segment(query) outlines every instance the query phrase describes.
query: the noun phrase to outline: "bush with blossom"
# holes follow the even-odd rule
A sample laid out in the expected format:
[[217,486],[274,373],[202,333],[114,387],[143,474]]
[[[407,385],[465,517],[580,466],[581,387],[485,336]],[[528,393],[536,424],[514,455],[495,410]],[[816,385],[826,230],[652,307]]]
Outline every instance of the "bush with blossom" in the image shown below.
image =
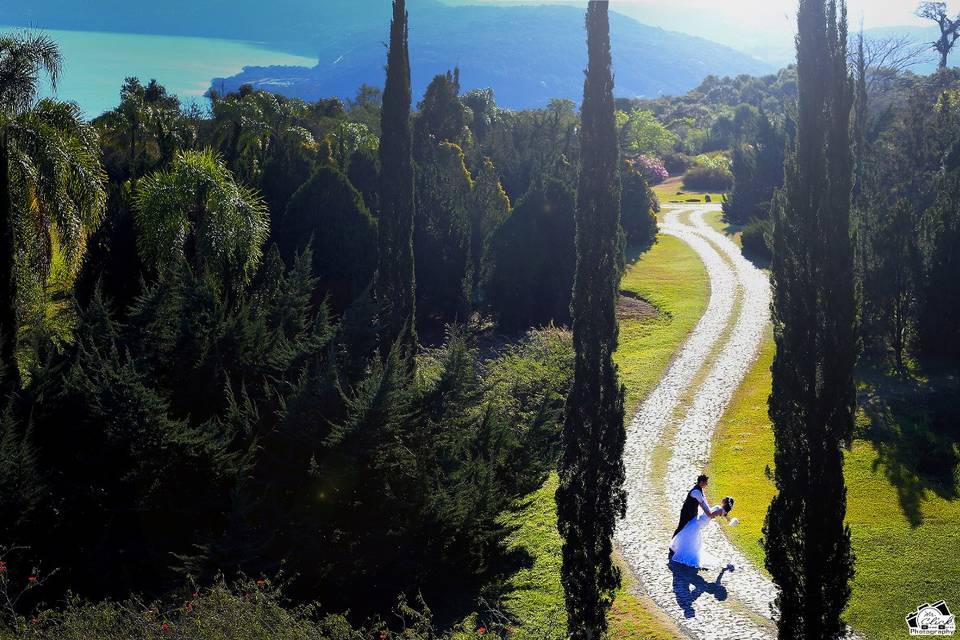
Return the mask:
[[654,185],[662,183],[670,177],[670,175],[663,162],[659,158],[643,155],[639,155],[629,160],[633,167],[643,174],[649,184]]

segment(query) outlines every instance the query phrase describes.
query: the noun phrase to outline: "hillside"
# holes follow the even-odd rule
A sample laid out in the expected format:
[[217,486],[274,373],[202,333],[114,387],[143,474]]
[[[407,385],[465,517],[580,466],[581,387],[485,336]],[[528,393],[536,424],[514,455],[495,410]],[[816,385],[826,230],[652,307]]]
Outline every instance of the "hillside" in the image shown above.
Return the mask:
[[[577,100],[582,90],[582,73],[586,60],[586,50],[581,46],[583,11],[572,7],[552,6],[482,7],[446,7],[430,4],[415,6],[411,11],[411,50],[414,92],[419,95],[433,76],[455,65],[459,66],[465,90],[493,86],[501,105],[516,108],[545,105],[551,97]],[[706,75],[761,74],[772,70],[769,66],[727,47],[707,40],[650,27],[624,16],[614,15],[611,20],[617,92],[623,98],[683,93],[697,86]],[[241,75],[225,80],[227,89],[246,83],[305,98],[333,95],[350,96],[361,82],[378,86],[382,81],[382,49],[374,45],[383,39],[386,26],[377,23],[348,42],[329,41],[320,47],[320,64],[313,69],[249,68]]]
[[[320,3],[303,0],[279,0],[269,6],[244,0],[229,4],[224,0],[213,0],[200,4],[179,0],[132,9],[122,0],[103,0],[104,10],[93,13],[80,11],[68,0],[39,0],[26,6],[14,7],[5,21],[42,27],[225,37],[269,42],[298,53],[317,56],[319,63],[315,68],[252,67],[236,77],[214,80],[213,87],[232,89],[244,83],[307,99],[333,95],[350,98],[360,84],[382,85],[389,3],[376,0],[326,0]],[[413,82],[414,95],[421,95],[432,76],[458,64],[465,89],[494,87],[500,105],[516,108],[539,106],[556,97],[579,100],[587,51],[583,48],[583,10],[569,6],[450,6],[431,0],[417,0],[410,3]],[[633,97],[684,93],[698,85],[706,75],[764,74],[774,68],[731,48],[711,41],[652,27],[615,13],[611,23],[618,96]]]

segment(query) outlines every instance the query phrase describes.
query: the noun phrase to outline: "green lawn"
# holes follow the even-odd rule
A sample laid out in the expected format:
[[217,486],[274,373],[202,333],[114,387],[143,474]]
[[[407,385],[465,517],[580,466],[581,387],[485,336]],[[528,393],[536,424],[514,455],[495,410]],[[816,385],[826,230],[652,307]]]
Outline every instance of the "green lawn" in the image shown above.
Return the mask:
[[724,194],[718,193],[711,193],[686,189],[682,176],[675,176],[658,185],[651,188],[662,204],[679,203],[686,203],[690,201],[697,201],[691,204],[702,203],[706,201],[705,197],[710,196],[711,201],[715,203],[723,202]]
[[[945,599],[954,610],[960,608],[960,562],[955,554],[960,547],[960,501],[952,498],[957,491],[935,491],[925,486],[923,479],[910,472],[911,466],[894,466],[885,445],[858,438],[847,455],[845,475],[848,489],[848,517],[857,561],[853,595],[847,614],[848,621],[870,640],[883,640],[908,637],[904,616],[920,604]],[[766,509],[775,491],[771,481],[766,478],[765,469],[773,466],[773,438],[765,403],[771,387],[769,368],[774,354],[772,336],[723,420],[715,438],[710,474],[713,494],[737,496],[737,515],[743,524],[726,531],[754,562],[762,566],[763,552],[758,542]],[[864,437],[871,437],[877,427],[864,413],[858,418]],[[901,435],[909,430],[906,424],[894,424],[893,431]]]
[[[661,236],[658,243],[627,270],[622,287],[654,304],[660,312],[656,318],[624,321],[621,325],[620,348],[616,357],[622,380],[627,387],[627,410],[629,416],[661,378],[677,350],[695,326],[705,309],[709,294],[708,276],[698,256],[683,241],[667,236]],[[515,637],[519,640],[559,640],[564,637],[565,616],[560,582],[561,540],[556,529],[556,510],[554,496],[558,477],[553,474],[541,489],[520,501],[517,510],[503,515],[504,522],[516,529],[508,541],[511,550],[529,555],[530,566],[515,573],[508,581],[508,593],[503,602],[505,609],[523,624]],[[630,575],[624,571],[624,588],[618,596],[610,615],[610,638],[620,640],[665,640],[680,637],[673,625],[645,602],[629,593]]]
[[660,236],[658,243],[629,268],[622,282],[622,289],[637,294],[655,306],[661,312],[656,319],[647,321],[628,321],[621,323],[619,348],[615,358],[619,367],[621,380],[627,387],[627,414],[631,415],[664,374],[674,355],[705,311],[709,295],[709,281],[705,268],[696,253],[680,240],[671,236]]
[[708,213],[705,217],[706,222],[717,231],[726,235],[735,244],[742,249],[742,232],[740,227],[733,227],[723,220],[723,212],[719,210]]

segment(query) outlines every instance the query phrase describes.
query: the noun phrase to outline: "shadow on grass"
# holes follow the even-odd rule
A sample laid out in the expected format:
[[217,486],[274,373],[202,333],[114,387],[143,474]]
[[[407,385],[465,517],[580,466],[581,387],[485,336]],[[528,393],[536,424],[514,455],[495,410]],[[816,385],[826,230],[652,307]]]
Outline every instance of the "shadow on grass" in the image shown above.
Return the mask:
[[743,234],[749,225],[730,221],[725,217],[721,217],[722,222],[727,225],[724,234],[731,238],[741,233],[741,242],[743,245],[741,249],[742,256],[760,270],[767,270],[771,267],[772,257],[770,250],[766,247],[753,247],[748,240],[744,239]]
[[638,261],[642,256],[653,248],[655,242],[651,243],[638,243],[630,244],[625,247],[625,264],[628,266],[632,265]]
[[743,256],[757,268],[761,270],[767,270],[771,268],[771,257],[768,255],[746,249],[745,247],[741,252]]
[[873,444],[878,454],[873,466],[875,472],[882,467],[887,478],[897,491],[901,507],[912,527],[923,525],[922,504],[931,493],[950,502],[960,497],[960,388],[955,376],[939,373],[925,380],[904,374],[896,375],[873,369],[861,376],[866,384],[866,390],[861,391],[860,405],[869,421],[869,427],[859,436]]
[[683,611],[685,618],[690,619],[697,617],[694,605],[699,598],[705,594],[713,597],[718,601],[725,601],[728,596],[727,588],[722,584],[722,578],[727,569],[721,570],[714,581],[708,582],[697,569],[689,567],[670,561],[668,565],[673,577],[673,589],[677,603]]

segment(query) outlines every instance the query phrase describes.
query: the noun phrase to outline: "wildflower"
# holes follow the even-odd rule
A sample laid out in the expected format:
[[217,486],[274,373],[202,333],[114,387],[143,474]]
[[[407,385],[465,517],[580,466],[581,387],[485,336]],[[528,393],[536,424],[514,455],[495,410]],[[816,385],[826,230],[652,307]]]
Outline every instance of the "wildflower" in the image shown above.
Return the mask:
[[40,624],[40,619],[35,617],[31,619],[31,624],[35,626]]
[[387,632],[383,631],[381,631],[378,636],[379,640],[387,640],[389,636]]
[[192,613],[194,610],[194,606],[192,602],[188,602],[185,608],[187,613]]
[[162,632],[167,632],[169,629],[170,628],[168,623],[165,622],[161,624],[161,628],[160,626]]
[[262,588],[266,585],[266,581],[262,579],[256,581],[256,585],[258,588]]
[[485,635],[487,631],[486,627],[485,627],[482,626],[477,629],[477,633],[480,635]]
[[4,561],[0,561],[0,576],[5,575],[7,571],[7,567],[5,562]]
[[28,583],[32,585],[33,585],[37,584],[38,580],[37,576],[32,575],[28,577]]

